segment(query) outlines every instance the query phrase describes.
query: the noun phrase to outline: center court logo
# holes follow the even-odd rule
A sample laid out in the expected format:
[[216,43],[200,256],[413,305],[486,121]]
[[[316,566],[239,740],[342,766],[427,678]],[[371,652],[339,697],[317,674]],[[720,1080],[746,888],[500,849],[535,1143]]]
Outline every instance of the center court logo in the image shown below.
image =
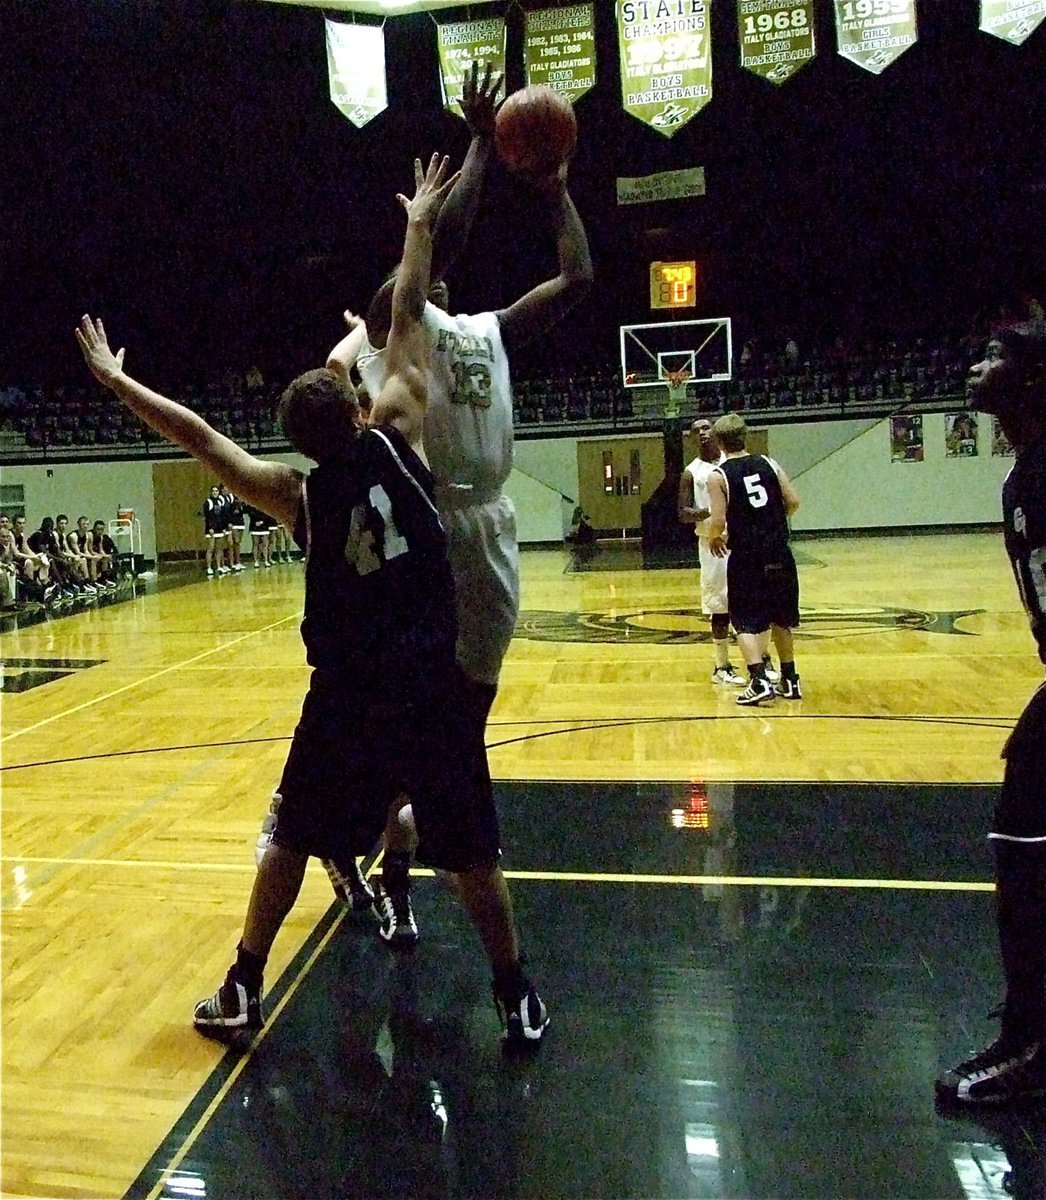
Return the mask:
[[[515,637],[533,641],[632,644],[694,644],[711,642],[708,617],[693,608],[675,609],[639,609],[611,612],[561,612],[534,610],[520,613]],[[823,640],[850,637],[895,629],[964,636],[974,636],[970,631],[959,628],[958,623],[962,618],[983,613],[984,609],[936,611],[870,606],[826,608],[802,611],[802,623],[795,631],[796,637],[806,640]]]

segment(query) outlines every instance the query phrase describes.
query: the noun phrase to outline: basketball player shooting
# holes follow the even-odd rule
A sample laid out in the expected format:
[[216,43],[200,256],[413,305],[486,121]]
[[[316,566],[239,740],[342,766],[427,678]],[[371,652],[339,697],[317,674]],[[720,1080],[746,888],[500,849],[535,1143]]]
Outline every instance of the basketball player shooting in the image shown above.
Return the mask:
[[518,940],[507,886],[498,864],[500,838],[495,813],[471,782],[476,773],[469,746],[457,734],[454,597],[445,538],[432,498],[433,479],[418,454],[427,397],[425,337],[421,321],[429,279],[433,222],[457,175],[447,178],[447,160],[434,155],[425,173],[417,161],[415,197],[399,197],[408,215],[403,262],[395,286],[387,348],[388,373],[373,405],[371,426],[363,426],[352,387],[326,367],[297,377],[280,400],[280,421],[293,447],[319,464],[306,478],[290,466],[257,459],[182,406],[151,391],[123,372],[124,351],[111,352],[102,323],[85,314],[75,335],[92,374],[150,426],[197,458],[247,501],[287,524],[307,551],[304,639],[313,673],[278,791],[283,798],[270,844],[256,875],[237,952],[223,984],[195,1008],[194,1025],[204,1031],[252,1031],[261,1027],[263,971],[274,939],[299,894],[308,858],[361,854],[379,838],[392,797],[405,792],[412,798],[422,861],[455,877],[459,894],[482,939],[494,972],[494,993],[507,1042],[536,1042],[547,1024],[547,1012],[520,966]]
[[[485,759],[485,726],[496,694],[501,665],[513,635],[519,607],[519,560],[514,507],[502,489],[512,469],[513,429],[509,359],[513,350],[542,335],[587,294],[593,277],[587,235],[567,188],[567,163],[564,157],[546,175],[520,175],[538,192],[556,238],[558,273],[502,310],[471,315],[448,315],[448,291],[431,289],[422,320],[428,337],[428,400],[424,433],[425,451],[436,482],[436,501],[447,535],[458,606],[457,658],[466,702],[463,712],[477,751]],[[497,111],[495,98],[501,82],[473,64],[461,103],[473,136],[458,183],[444,206],[434,232],[433,258],[449,265],[465,246],[496,137],[500,149],[508,128],[516,134],[513,111],[537,141],[572,151],[576,129],[570,103],[556,93],[550,103],[545,89],[524,89]],[[413,835],[408,812],[392,811],[385,833],[381,889],[376,905],[382,939],[393,945],[411,945],[419,936],[410,899],[409,867]],[[327,366],[346,377],[357,364],[367,390],[377,396],[387,373],[388,304],[395,275],[374,296],[361,323],[331,351]],[[368,902],[355,860],[325,863],[339,897],[351,895],[355,908]],[[551,113],[558,133],[543,138],[541,113]],[[524,102],[536,92],[537,120]],[[493,795],[488,772],[484,771],[484,787]],[[264,854],[265,825],[258,846]]]

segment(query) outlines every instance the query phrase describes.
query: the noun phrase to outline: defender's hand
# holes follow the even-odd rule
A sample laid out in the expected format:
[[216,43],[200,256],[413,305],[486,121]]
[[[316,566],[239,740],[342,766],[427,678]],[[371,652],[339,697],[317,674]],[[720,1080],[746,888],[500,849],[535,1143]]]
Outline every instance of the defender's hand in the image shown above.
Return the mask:
[[488,62],[485,66],[483,77],[479,79],[479,61],[473,61],[470,70],[464,79],[463,94],[460,104],[466,122],[473,137],[492,137],[494,133],[497,107],[497,94],[503,82],[502,73],[492,80],[492,65]]
[[110,349],[101,319],[93,320],[88,314],[84,314],[75,335],[86,363],[94,376],[104,385],[110,387],[122,373],[125,351],[122,347],[115,355]]
[[416,190],[413,199],[408,199],[403,193],[396,196],[407,212],[409,221],[421,222],[431,227],[451,189],[460,177],[460,171],[456,171],[447,179],[446,174],[449,164],[449,157],[433,153],[427,171],[423,172],[420,158],[415,160],[415,178]]

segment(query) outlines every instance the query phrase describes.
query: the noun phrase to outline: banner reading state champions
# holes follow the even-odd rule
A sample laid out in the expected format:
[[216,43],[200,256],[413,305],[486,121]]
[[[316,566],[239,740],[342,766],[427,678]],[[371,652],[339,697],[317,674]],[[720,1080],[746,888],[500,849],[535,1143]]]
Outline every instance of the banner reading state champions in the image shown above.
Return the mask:
[[815,56],[815,39],[813,17],[813,0],[738,0],[738,16],[741,66],[777,84],[781,84]]
[[668,137],[672,136],[712,99],[712,65],[709,23],[711,5],[708,0],[619,0],[616,6],[623,105],[626,111]]
[[594,7],[591,2],[562,8],[526,12],[524,55],[527,85],[546,85],[566,95],[573,103],[594,85],[596,77]]
[[493,76],[505,73],[505,22],[502,16],[479,20],[437,24],[441,87],[444,107],[463,117],[460,102],[463,92],[465,76],[474,61],[491,66]]

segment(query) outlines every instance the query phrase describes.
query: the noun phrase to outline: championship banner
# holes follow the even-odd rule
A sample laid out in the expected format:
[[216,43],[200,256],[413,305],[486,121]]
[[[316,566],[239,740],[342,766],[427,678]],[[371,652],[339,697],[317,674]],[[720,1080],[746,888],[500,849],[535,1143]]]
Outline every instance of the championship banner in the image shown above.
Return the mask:
[[591,2],[562,8],[526,12],[524,58],[527,86],[543,84],[563,93],[573,102],[595,85],[596,64],[594,25],[594,7]]
[[618,0],[616,7],[621,70],[622,99],[625,111],[670,138],[712,99],[712,66],[709,24],[711,6],[708,0]]
[[655,174],[642,177],[618,177],[616,181],[617,203],[623,205],[705,196],[705,167],[695,167]]
[[325,19],[330,97],[335,106],[359,129],[387,108],[384,33],[383,26],[348,24]]
[[1018,45],[1022,44],[1046,16],[1046,0],[981,0],[979,29]]
[[490,64],[493,76],[504,74],[506,53],[506,28],[504,18],[495,17],[481,20],[437,24],[441,89],[444,107],[463,117],[460,101],[462,97],[465,77],[474,61],[480,63],[482,68]]
[[862,68],[878,75],[917,41],[916,0],[835,0],[838,53]]
[[782,84],[816,54],[813,14],[813,0],[739,0],[738,13],[741,66],[777,84]]

